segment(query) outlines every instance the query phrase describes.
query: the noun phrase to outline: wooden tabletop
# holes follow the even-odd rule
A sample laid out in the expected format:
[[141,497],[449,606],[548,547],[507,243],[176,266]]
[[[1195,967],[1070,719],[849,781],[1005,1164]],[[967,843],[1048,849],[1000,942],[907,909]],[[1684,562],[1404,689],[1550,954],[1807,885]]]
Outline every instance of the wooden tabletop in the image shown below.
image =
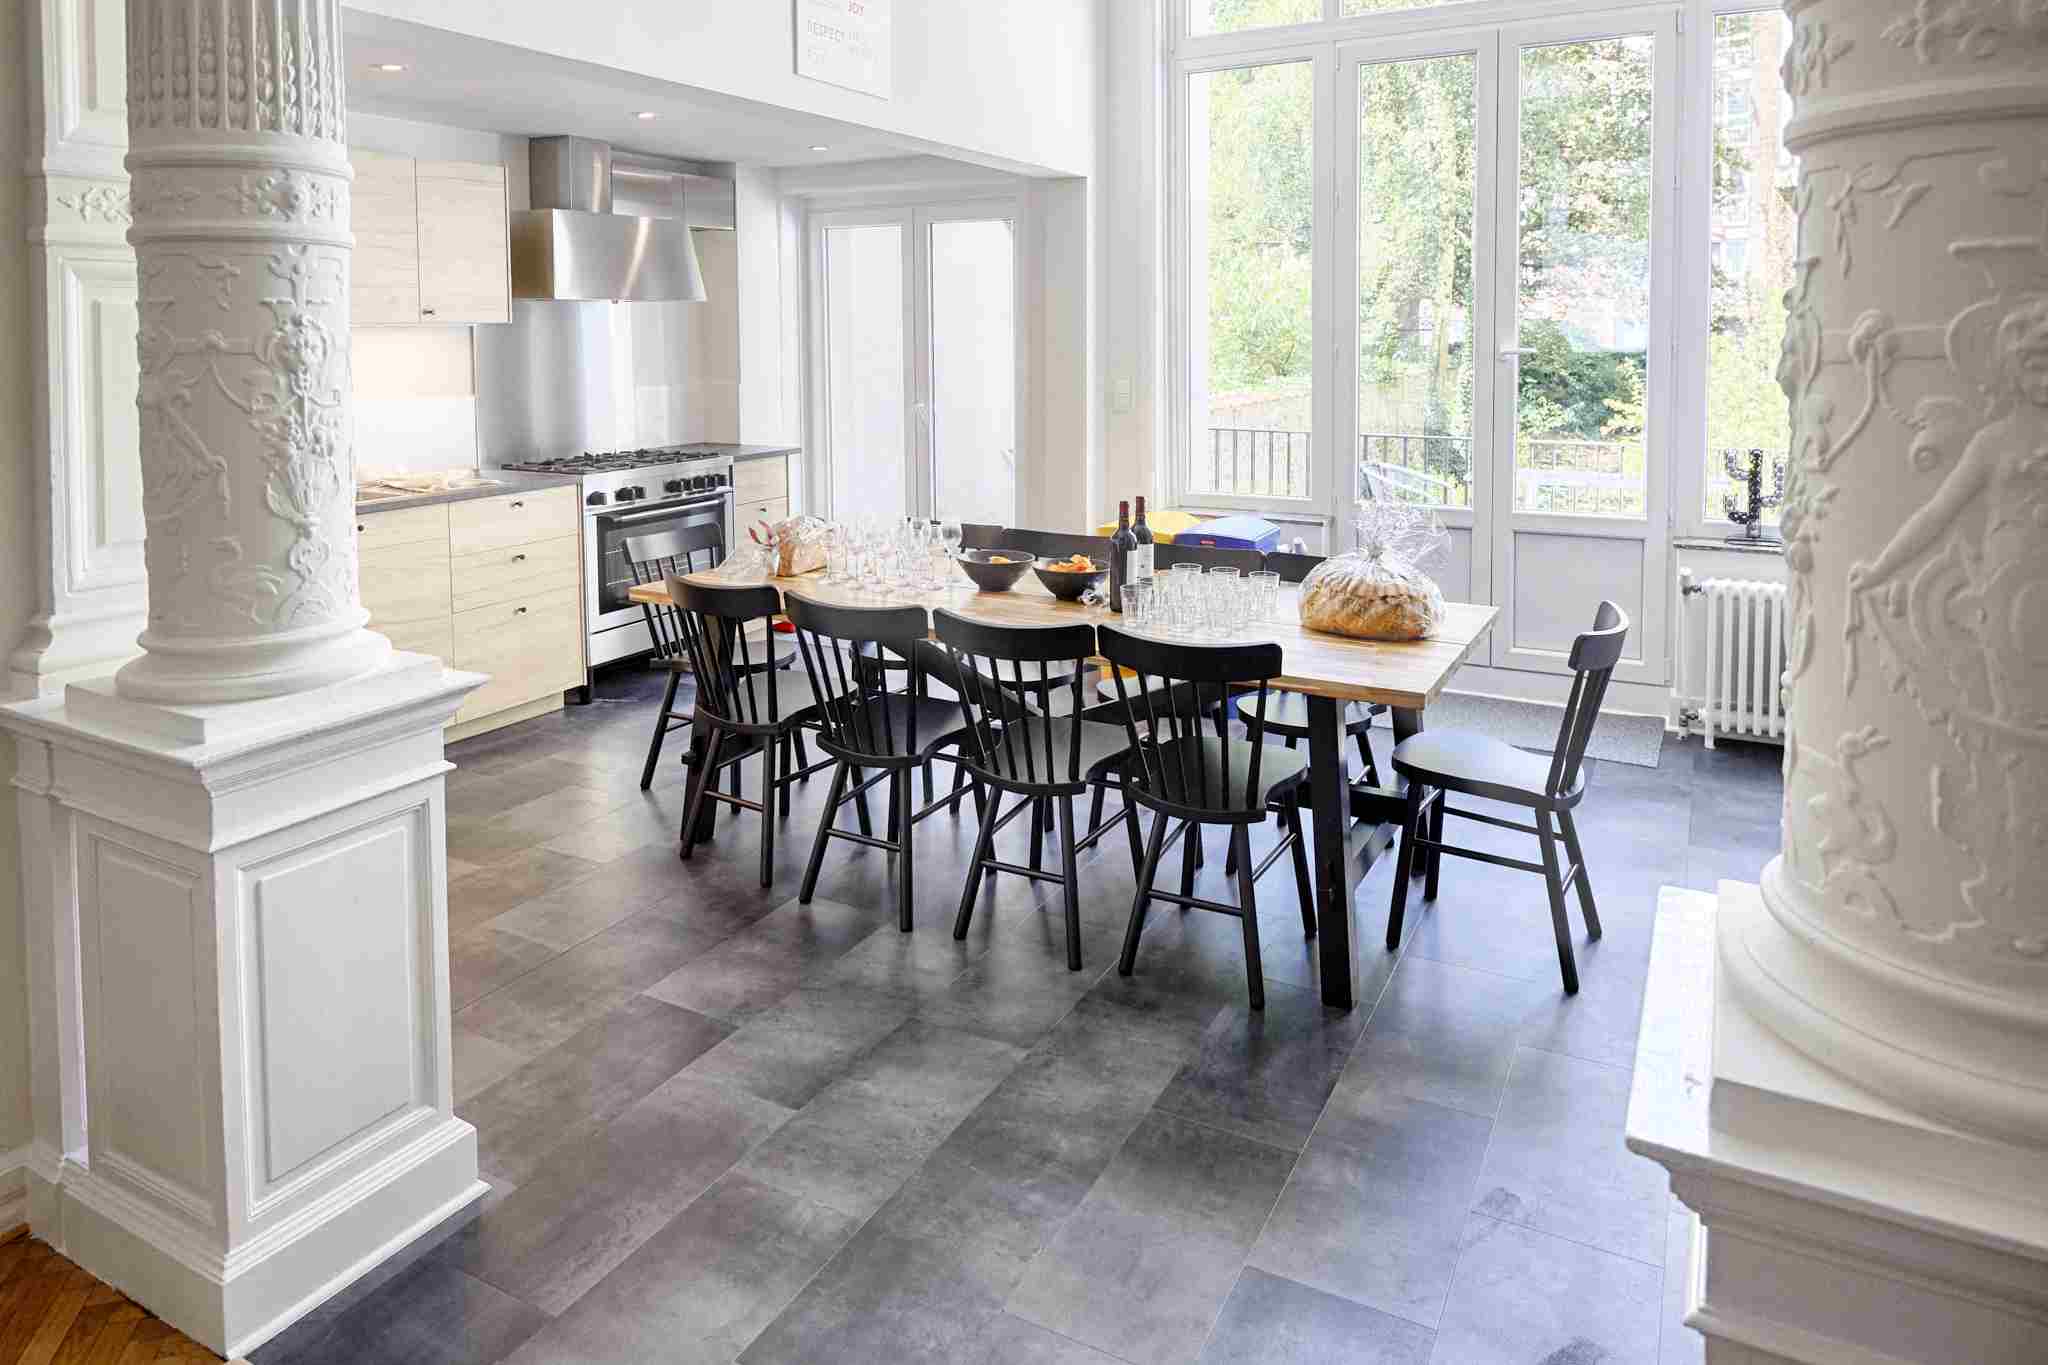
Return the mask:
[[[1249,623],[1231,642],[1276,641],[1284,647],[1284,674],[1272,684],[1280,690],[1421,710],[1439,695],[1450,677],[1472,656],[1498,617],[1497,607],[1451,602],[1435,635],[1415,642],[1362,641],[1309,630],[1298,624],[1297,588],[1283,584],[1274,622]],[[1101,625],[1120,625],[1122,618],[1105,610],[1056,600],[1029,575],[1008,593],[979,592],[966,583],[944,591],[875,593],[847,584],[825,582],[821,573],[771,578],[731,577],[716,569],[689,576],[688,581],[716,587],[768,584],[822,603],[862,607],[914,605],[946,609],[969,619],[1005,625],[1052,625],[1088,621]],[[665,585],[652,584],[629,589],[632,600],[660,604],[669,601]],[[1227,638],[1208,634],[1186,638],[1192,643],[1223,643]]]

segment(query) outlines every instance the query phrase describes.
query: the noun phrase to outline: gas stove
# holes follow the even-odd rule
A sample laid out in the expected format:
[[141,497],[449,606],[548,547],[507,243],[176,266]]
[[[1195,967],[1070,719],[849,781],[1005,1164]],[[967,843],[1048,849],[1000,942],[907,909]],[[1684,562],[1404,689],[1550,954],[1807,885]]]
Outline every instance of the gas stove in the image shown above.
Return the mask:
[[613,473],[669,464],[721,459],[726,453],[723,448],[712,444],[648,447],[602,452],[583,452],[576,455],[507,464],[502,467],[517,471],[553,474],[590,474]]
[[729,495],[733,460],[721,447],[676,445],[605,452],[586,452],[578,455],[506,464],[503,468],[516,471],[579,476],[586,510],[591,513],[620,506],[656,506],[667,503],[699,500],[715,495]]

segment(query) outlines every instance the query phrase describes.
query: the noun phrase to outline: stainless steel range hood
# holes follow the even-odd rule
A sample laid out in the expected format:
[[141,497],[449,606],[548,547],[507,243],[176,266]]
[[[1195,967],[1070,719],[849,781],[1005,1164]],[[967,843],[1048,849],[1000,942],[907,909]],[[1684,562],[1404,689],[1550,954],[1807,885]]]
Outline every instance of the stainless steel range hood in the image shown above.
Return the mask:
[[685,203],[689,183],[704,178],[640,168],[617,173],[629,177],[633,213],[615,211],[613,154],[608,144],[591,139],[560,136],[532,139],[529,154],[532,209],[513,214],[510,233],[512,292],[515,298],[572,301],[704,301],[706,295]]

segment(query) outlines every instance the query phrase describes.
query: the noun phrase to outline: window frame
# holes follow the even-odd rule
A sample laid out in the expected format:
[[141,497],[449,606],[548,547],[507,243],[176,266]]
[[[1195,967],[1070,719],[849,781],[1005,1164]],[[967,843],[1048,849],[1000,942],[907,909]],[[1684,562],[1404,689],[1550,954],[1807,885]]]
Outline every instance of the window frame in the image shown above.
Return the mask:
[[[1665,516],[1671,538],[1731,535],[1733,523],[1706,516],[1706,424],[1709,251],[1713,230],[1713,142],[1717,113],[1714,22],[1724,15],[1771,13],[1775,5],[1754,0],[1500,0],[1446,0],[1418,8],[1346,16],[1340,0],[1325,0],[1322,20],[1222,33],[1191,33],[1191,6],[1202,0],[1162,0],[1166,86],[1162,125],[1166,175],[1163,323],[1167,449],[1161,489],[1173,505],[1239,509],[1320,521],[1338,542],[1347,498],[1334,447],[1340,424],[1345,349],[1357,343],[1347,332],[1350,311],[1338,305],[1346,269],[1340,269],[1341,130],[1341,46],[1377,40],[1407,40],[1502,24],[1650,9],[1679,15],[1680,63],[1676,142],[1677,210],[1672,237],[1676,314],[1672,325],[1667,434],[1662,444],[1669,490]],[[1191,495],[1189,473],[1195,450],[1191,427],[1190,278],[1189,75],[1270,61],[1314,60],[1317,96],[1315,237],[1317,294],[1311,333],[1315,344],[1311,490],[1309,501]]]

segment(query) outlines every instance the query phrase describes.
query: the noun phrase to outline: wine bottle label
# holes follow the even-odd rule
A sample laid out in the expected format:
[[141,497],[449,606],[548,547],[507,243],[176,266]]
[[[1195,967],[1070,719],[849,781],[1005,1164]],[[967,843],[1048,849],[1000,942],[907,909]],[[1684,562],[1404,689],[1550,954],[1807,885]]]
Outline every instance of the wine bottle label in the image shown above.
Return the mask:
[[1130,552],[1130,566],[1126,580],[1133,583],[1152,578],[1154,574],[1154,546],[1150,544],[1140,544]]

